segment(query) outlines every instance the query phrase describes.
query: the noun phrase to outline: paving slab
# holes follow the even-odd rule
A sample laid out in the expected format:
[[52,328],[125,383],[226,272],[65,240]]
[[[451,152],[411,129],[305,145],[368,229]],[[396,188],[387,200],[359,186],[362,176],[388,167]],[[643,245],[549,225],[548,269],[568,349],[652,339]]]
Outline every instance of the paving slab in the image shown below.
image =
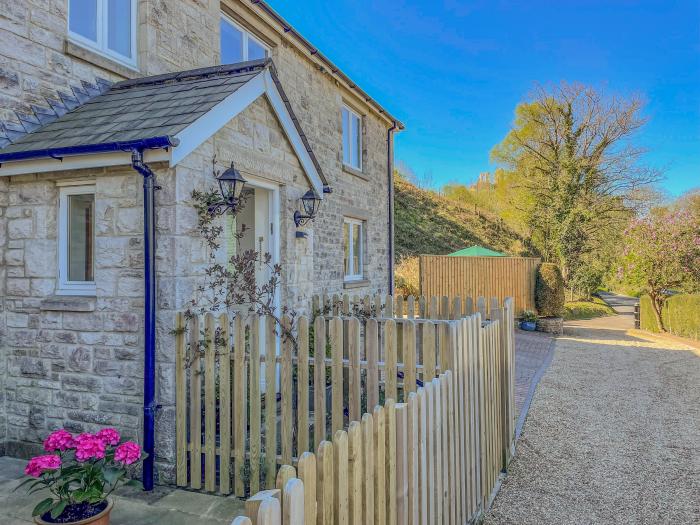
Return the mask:
[[[115,504],[111,516],[111,525],[147,525],[156,524],[179,525],[229,525],[234,518],[244,513],[244,501],[231,496],[221,496],[188,491],[158,485],[151,493],[128,487],[118,490],[114,497]],[[26,461],[7,457],[0,457],[0,525],[15,525],[32,523],[31,512],[35,504],[46,496],[41,492],[29,496],[21,489],[14,493],[14,489],[21,482]]]

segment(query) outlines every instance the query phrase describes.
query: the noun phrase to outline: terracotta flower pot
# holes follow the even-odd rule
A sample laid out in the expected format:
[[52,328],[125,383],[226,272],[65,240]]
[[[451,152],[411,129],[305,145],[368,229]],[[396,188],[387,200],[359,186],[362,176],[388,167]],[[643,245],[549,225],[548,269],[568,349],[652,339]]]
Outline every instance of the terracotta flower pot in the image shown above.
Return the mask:
[[[61,525],[109,525],[110,519],[110,515],[113,505],[112,500],[107,499],[107,507],[99,513],[93,516],[78,521],[68,522]],[[37,525],[56,525],[55,522],[46,521],[39,516],[35,516],[34,520]]]

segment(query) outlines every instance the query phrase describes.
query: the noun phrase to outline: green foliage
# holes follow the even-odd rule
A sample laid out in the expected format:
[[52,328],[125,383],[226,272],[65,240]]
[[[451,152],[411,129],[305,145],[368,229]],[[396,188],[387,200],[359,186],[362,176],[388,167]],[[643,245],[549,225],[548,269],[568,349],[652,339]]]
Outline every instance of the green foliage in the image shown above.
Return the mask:
[[665,302],[662,315],[666,329],[672,334],[697,340],[700,340],[700,294],[679,294],[668,298]]
[[654,310],[652,299],[647,295],[640,296],[640,328],[652,332],[657,333],[661,331],[657,322]]
[[394,275],[396,292],[404,297],[412,296],[418,296],[420,284],[419,281],[419,257],[402,257],[395,266]]
[[[664,326],[668,332],[681,337],[700,340],[700,294],[679,294],[667,298],[663,303],[662,314]],[[640,328],[653,332],[660,332],[653,310],[652,299],[646,295],[640,298]]]
[[524,310],[521,315],[520,319],[525,322],[536,322],[538,318],[538,317],[537,313],[531,310]]
[[423,254],[447,254],[470,245],[477,244],[498,251],[518,256],[537,255],[530,249],[527,240],[510,227],[505,222],[489,212],[439,195],[434,192],[422,190],[398,176],[395,185],[395,231],[396,253],[398,258]]
[[535,289],[535,302],[539,315],[545,317],[557,317],[562,315],[565,298],[564,282],[559,267],[551,263],[542,263],[538,269],[536,278]]
[[688,211],[670,211],[665,209],[656,211],[645,218],[633,220],[625,231],[624,244],[624,251],[620,261],[618,277],[622,284],[646,292],[650,297],[657,323],[660,329],[664,331],[662,312],[665,297],[669,291],[678,291],[693,292],[700,289],[700,217]]
[[536,88],[529,100],[517,105],[513,127],[504,140],[492,150],[492,159],[500,164],[504,173],[501,177],[518,195],[513,207],[519,210],[531,234],[532,242],[546,261],[558,262],[568,286],[590,291],[601,284],[607,268],[592,268],[591,261],[606,260],[612,245],[611,239],[619,238],[623,225],[638,205],[642,194],[639,190],[658,180],[659,173],[642,165],[643,150],[633,144],[635,133],[644,123],[641,100],[634,98],[605,97],[593,88],[580,85],[562,84],[558,86]]
[[589,319],[611,315],[615,313],[613,309],[598,298],[594,298],[590,301],[578,301],[566,302],[564,305],[564,319],[569,320]]

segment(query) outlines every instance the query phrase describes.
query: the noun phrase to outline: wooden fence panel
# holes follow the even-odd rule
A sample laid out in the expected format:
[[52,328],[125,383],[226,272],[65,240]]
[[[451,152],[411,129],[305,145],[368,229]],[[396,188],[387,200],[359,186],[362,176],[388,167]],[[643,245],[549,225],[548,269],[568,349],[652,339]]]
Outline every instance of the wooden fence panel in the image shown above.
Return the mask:
[[[440,315],[461,317],[453,320],[371,318],[362,323],[356,318],[315,318],[311,357],[309,321],[302,316],[290,330],[297,334],[296,344],[280,335],[274,319],[235,317],[231,326],[226,316],[204,315],[204,330],[200,330],[199,319],[176,318],[176,398],[178,483],[215,492],[256,493],[259,488],[278,486],[282,512],[288,521],[300,519],[299,509],[285,500],[289,482],[298,478],[292,464],[297,464],[299,484],[289,485],[302,492],[303,523],[464,523],[474,520],[490,496],[513,447],[513,302],[488,303],[491,320],[482,324],[481,313],[461,318],[462,301],[430,299],[426,304]],[[348,308],[356,309],[356,299],[365,310],[386,309],[388,298],[366,297],[347,299]],[[330,415],[325,409],[327,368],[332,376]],[[328,415],[334,442],[324,441]],[[318,446],[316,456],[308,450],[312,443]],[[395,392],[403,404],[389,396]],[[401,348],[395,344],[400,331]]]
[[445,295],[466,297],[471,296],[497,297],[502,302],[508,297],[513,297],[516,312],[527,310],[535,310],[534,291],[536,271],[541,262],[540,258],[510,257],[460,257],[421,255],[419,260],[420,272],[420,293],[426,296],[440,296]]

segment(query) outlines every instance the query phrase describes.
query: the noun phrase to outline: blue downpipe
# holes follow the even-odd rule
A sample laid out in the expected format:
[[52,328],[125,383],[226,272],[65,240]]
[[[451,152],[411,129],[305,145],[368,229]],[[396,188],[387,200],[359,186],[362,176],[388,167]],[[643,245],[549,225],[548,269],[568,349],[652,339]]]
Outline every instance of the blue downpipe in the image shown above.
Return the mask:
[[147,456],[143,463],[142,480],[144,490],[149,491],[153,490],[154,482],[155,430],[155,414],[156,410],[155,397],[155,344],[156,314],[155,295],[156,291],[155,270],[155,228],[154,205],[155,176],[149,167],[143,163],[142,151],[134,150],[132,154],[132,165],[143,177],[144,217],[144,275],[145,281],[144,300],[144,388],[143,411],[143,448]]

